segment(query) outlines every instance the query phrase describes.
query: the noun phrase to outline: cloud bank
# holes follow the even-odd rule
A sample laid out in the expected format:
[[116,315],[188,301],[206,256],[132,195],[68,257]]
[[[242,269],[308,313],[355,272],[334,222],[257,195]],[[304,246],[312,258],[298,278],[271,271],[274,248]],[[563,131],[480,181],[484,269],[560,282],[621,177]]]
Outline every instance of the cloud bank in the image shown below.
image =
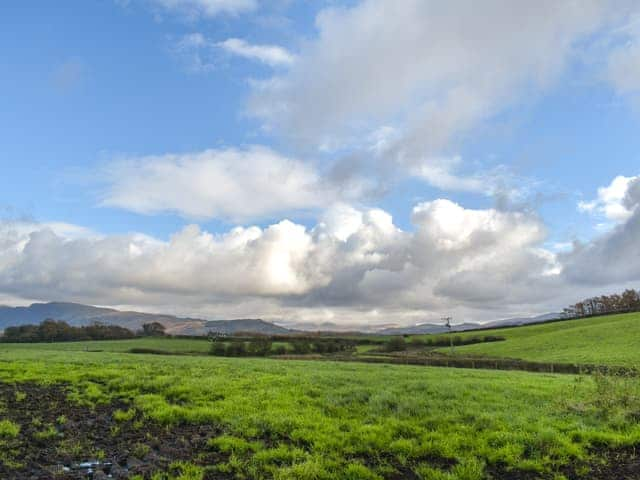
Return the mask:
[[[577,293],[640,281],[640,252],[637,239],[640,234],[640,214],[638,210],[613,231],[586,244],[576,244],[569,253],[556,254],[544,248],[547,230],[539,218],[532,214],[485,209],[468,209],[445,198],[417,204],[412,210],[412,231],[401,230],[386,211],[378,209],[357,209],[341,203],[325,210],[318,222],[310,228],[285,219],[264,227],[235,227],[222,234],[212,234],[195,225],[185,226],[166,242],[140,234],[102,236],[71,226],[3,222],[0,226],[0,294],[22,298],[61,299],[112,305],[139,305],[156,308],[180,304],[182,313],[198,312],[208,316],[257,313],[283,320],[310,321],[338,317],[343,321],[373,324],[419,321],[449,312],[477,319],[491,319],[514,313],[555,309],[575,299]],[[640,203],[637,189],[632,191],[629,202]]]

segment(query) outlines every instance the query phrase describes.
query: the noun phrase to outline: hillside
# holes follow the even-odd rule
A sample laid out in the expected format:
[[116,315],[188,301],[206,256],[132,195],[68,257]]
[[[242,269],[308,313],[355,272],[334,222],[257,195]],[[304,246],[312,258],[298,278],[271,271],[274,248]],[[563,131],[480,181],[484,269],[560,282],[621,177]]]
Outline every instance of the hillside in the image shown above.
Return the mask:
[[159,322],[165,326],[167,333],[183,335],[202,335],[212,330],[222,333],[230,334],[238,332],[247,332],[267,334],[287,334],[293,331],[259,319],[217,320],[208,320],[192,318],[182,318],[170,315],[117,310],[73,303],[59,302],[35,303],[27,307],[14,307],[0,306],[0,331],[9,326],[17,326],[27,324],[37,324],[48,318],[64,321],[74,326],[88,325],[96,322],[121,326],[134,330],[140,329],[144,323]]
[[[527,360],[575,363],[588,363],[625,366],[640,366],[640,313],[623,314],[571,320],[512,328],[485,330],[483,334],[505,337],[506,341],[465,346],[456,348],[456,354],[475,354],[523,359]],[[474,335],[470,333],[460,333],[461,336]]]

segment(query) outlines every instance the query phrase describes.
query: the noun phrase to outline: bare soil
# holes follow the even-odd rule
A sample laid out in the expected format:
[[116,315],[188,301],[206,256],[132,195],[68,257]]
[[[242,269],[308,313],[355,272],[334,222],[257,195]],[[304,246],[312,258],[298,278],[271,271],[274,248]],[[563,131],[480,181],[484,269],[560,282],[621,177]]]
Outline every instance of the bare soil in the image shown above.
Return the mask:
[[[117,402],[106,405],[97,405],[93,408],[75,405],[67,399],[67,387],[63,385],[42,386],[30,383],[10,384],[0,383],[0,419],[8,419],[20,426],[20,434],[14,439],[3,439],[0,448],[0,479],[51,479],[72,480],[92,478],[96,480],[107,478],[123,479],[138,474],[148,479],[153,472],[164,471],[175,461],[183,460],[210,466],[227,460],[220,455],[207,448],[207,440],[221,433],[217,427],[209,425],[180,425],[165,427],[143,418],[138,412],[133,418],[123,421],[115,421],[114,414],[117,410],[126,411],[130,406],[123,402]],[[97,464],[93,472],[81,467],[82,462],[93,462]],[[229,478],[210,471],[208,479]]]

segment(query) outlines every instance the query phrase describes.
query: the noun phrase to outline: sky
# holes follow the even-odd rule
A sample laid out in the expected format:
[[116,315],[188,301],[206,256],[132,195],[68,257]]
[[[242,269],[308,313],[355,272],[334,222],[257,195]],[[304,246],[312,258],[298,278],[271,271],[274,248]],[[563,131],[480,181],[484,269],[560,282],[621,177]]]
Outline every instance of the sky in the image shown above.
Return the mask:
[[510,1],[506,0],[469,1],[395,0],[122,0],[39,2],[23,0],[3,2],[0,12],[0,304],[22,305],[37,301],[68,301],[212,319],[258,317],[290,325],[332,323],[343,326],[411,325],[453,316],[455,324],[558,311],[584,297],[640,287],[640,6],[635,1],[573,0]]

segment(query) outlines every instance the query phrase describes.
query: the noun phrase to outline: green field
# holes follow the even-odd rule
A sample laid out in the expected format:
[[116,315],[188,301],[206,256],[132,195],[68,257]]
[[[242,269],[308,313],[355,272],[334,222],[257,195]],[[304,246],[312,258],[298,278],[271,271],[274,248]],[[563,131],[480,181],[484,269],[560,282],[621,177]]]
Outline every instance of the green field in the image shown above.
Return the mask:
[[[151,337],[143,337],[134,339],[126,340],[86,341],[71,342],[49,343],[44,344],[34,343],[11,344],[11,350],[34,350],[39,351],[44,349],[50,351],[54,350],[69,351],[84,351],[89,350],[93,352],[128,352],[132,349],[138,348],[158,350],[173,353],[188,353],[202,354],[210,352],[211,343],[205,338],[201,339],[179,338]],[[0,343],[0,351],[5,347]]]
[[[214,425],[219,433],[210,438],[207,447],[225,460],[208,465],[205,455],[191,459],[197,466],[174,477],[185,479],[203,478],[204,470],[213,478],[346,479],[388,479],[403,478],[476,480],[503,477],[510,469],[552,475],[539,478],[563,478],[559,472],[578,471],[587,476],[599,453],[589,453],[589,447],[597,445],[600,452],[640,443],[640,425],[635,421],[640,405],[636,380],[616,381],[560,375],[348,363],[219,358],[200,356],[165,356],[83,351],[79,343],[26,345],[0,345],[0,379],[4,382],[26,382],[71,384],[70,401],[91,406],[123,399],[148,422],[170,426],[186,424]],[[131,341],[90,343],[91,350],[109,344],[112,350],[131,346]],[[158,340],[164,348],[174,340]]]
[[[535,361],[591,364],[636,367],[640,366],[640,313],[623,314],[572,320],[520,327],[461,333],[460,336],[493,335],[504,337],[506,341],[456,347],[455,352],[460,355],[483,355],[514,358]],[[448,353],[450,349],[439,349],[444,353]]]

